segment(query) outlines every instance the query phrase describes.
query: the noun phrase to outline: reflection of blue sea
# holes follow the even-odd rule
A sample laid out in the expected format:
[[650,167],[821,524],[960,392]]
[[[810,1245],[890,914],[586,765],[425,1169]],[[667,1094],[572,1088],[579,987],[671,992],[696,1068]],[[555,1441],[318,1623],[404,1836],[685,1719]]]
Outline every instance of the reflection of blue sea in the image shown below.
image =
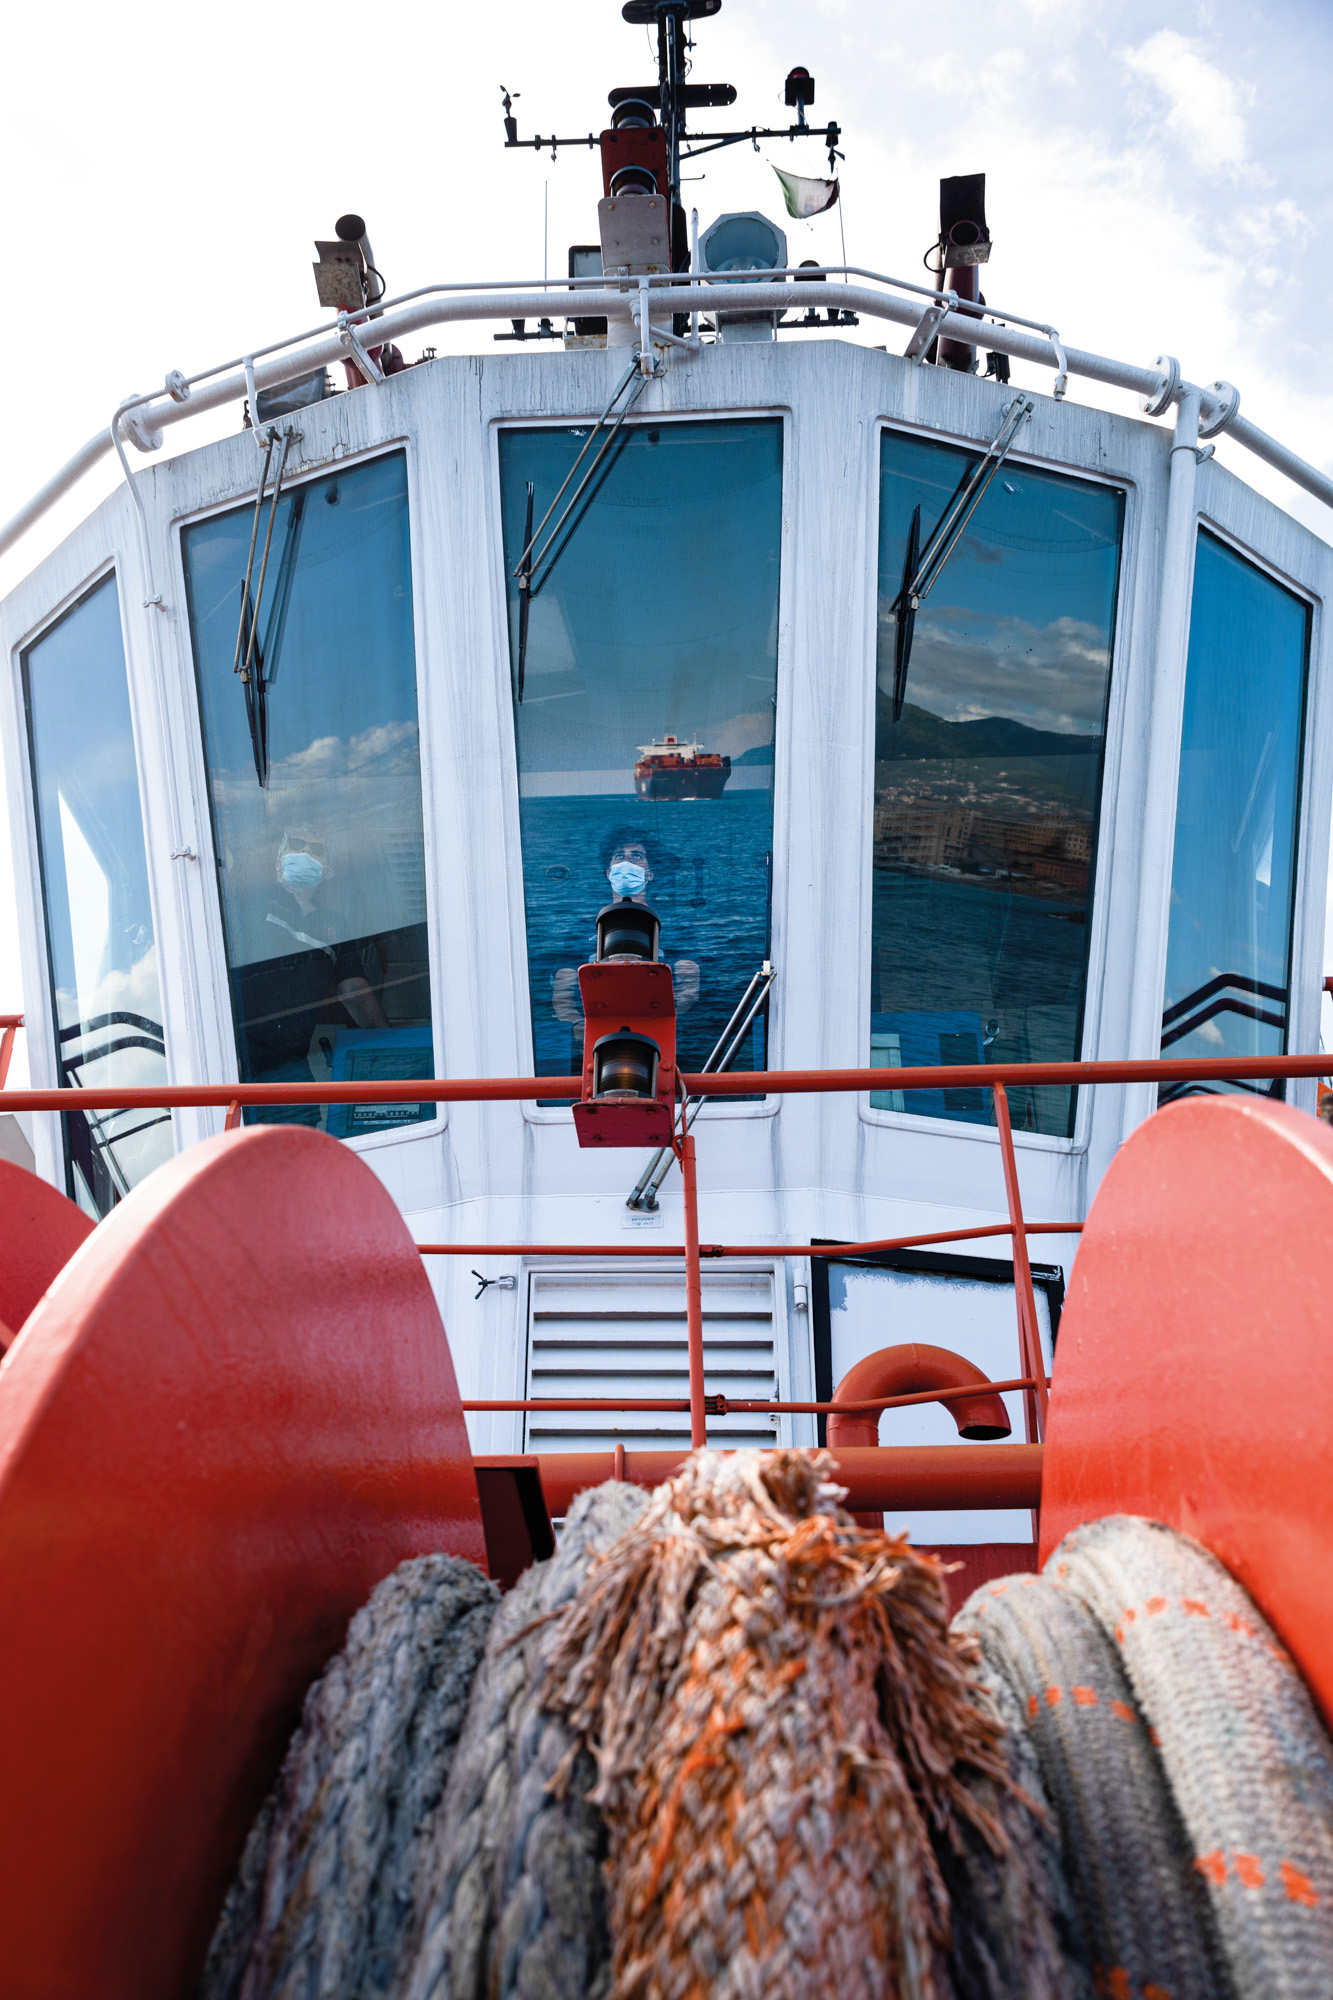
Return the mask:
[[[952,1034],[949,1047],[938,1046],[940,1029],[963,1029],[966,1015],[990,1032],[981,1060],[995,1062],[1077,1060],[1079,1052],[1087,962],[1086,908],[1083,904],[1015,894],[1005,889],[876,868],[874,876],[872,1022],[902,1033],[902,1061],[908,1066],[979,1059]],[[1061,1134],[1072,1130],[1074,1092],[1060,1085],[1010,1090],[1014,1125]],[[990,1105],[968,1092],[909,1092],[903,1108],[918,1114],[989,1123]],[[904,1016],[919,1015],[923,1035],[906,1033]],[[943,1023],[941,1016],[955,1013],[959,1019]]]
[[[768,947],[772,792],[758,789],[706,800],[648,803],[627,794],[524,799],[521,804],[528,950],[537,1074],[568,1075],[582,1067],[582,1031],[556,1018],[551,1005],[555,972],[593,957],[595,912],[611,899],[602,857],[604,844],[624,829],[643,841],[653,873],[646,898],[662,919],[662,956],[670,963],[691,958],[700,965],[700,999],[678,1022],[678,1054],[683,1069],[701,1068]],[[760,1019],[739,1054],[734,1068],[763,1068],[765,1059],[764,1022]]]

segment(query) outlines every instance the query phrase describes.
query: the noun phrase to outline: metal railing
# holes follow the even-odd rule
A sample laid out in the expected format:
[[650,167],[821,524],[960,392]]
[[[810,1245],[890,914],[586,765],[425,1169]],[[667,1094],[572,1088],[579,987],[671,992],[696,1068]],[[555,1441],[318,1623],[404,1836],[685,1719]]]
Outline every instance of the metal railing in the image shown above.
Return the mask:
[[[1023,1392],[1028,1442],[1043,1441],[1049,1396],[1027,1239],[1037,1234],[1078,1234],[1081,1221],[1028,1222],[1023,1214],[1008,1096],[1009,1086],[1241,1082],[1324,1077],[1331,1066],[1328,1054],[1259,1058],[1139,1060],[687,1074],[679,1079],[684,1096],[765,1096],[987,1088],[992,1094],[1008,1212],[1008,1222],[837,1245],[702,1243],[699,1236],[694,1134],[678,1127],[672,1147],[683,1169],[684,1245],[439,1242],[418,1244],[422,1256],[504,1256],[592,1258],[683,1258],[686,1268],[689,1399],[546,1398],[465,1401],[463,1408],[475,1412],[689,1412],[692,1449],[705,1445],[708,1415],[847,1413],[963,1399],[976,1394],[976,1385],[849,1402],[725,1398],[707,1393],[702,1330],[701,1267],[704,1261],[728,1258],[838,1258],[1002,1236],[1011,1237],[1021,1373],[993,1389]],[[0,1109],[35,1111],[226,1108],[228,1128],[239,1124],[243,1108],[358,1104],[520,1102],[581,1095],[580,1076],[416,1079],[356,1084],[248,1084],[0,1091]],[[0,1016],[0,1080],[4,1076],[18,1016]]]

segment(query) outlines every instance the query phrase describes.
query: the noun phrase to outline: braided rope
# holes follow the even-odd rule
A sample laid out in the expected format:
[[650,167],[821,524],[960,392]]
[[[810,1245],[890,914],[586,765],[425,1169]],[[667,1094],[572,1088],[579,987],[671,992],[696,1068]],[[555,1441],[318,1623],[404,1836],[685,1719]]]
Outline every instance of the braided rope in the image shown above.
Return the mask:
[[998,1856],[1006,1841],[997,1817],[958,1774],[964,1766],[1002,1790],[1011,1787],[994,1712],[982,1709],[969,1675],[976,1647],[947,1631],[947,1595],[938,1565],[899,1539],[860,1529],[840,1507],[827,1453],[771,1451],[695,1454],[595,1568],[546,1641],[547,1706],[563,1714],[597,1759],[596,1802],[606,1818],[614,2000],[940,2000],[948,1994],[949,1904],[931,1837],[950,1842],[966,1825]]
[[[1093,2000],[1093,1985],[1078,1917],[1063,1868],[1054,1818],[1046,1803],[1038,1761],[1027,1735],[1020,1703],[1006,1680],[983,1657],[973,1668],[975,1681],[1004,1731],[1003,1747],[1013,1788],[1002,1787],[979,1772],[963,1769],[962,1778],[984,1808],[995,1816],[1008,1841],[1008,1855],[998,1859],[970,1826],[961,1827],[961,1846],[935,1837],[935,1851],[952,1904],[953,1926],[948,1968],[959,2000]],[[952,1629],[958,1634],[968,1629],[955,1617]]]
[[1158,1523],[1119,1515],[1076,1530],[1061,1543],[1046,1565],[1046,1574],[1083,1598],[1110,1636],[1155,1740],[1189,1839],[1195,1874],[1204,1887],[1235,1992],[1268,2000],[1326,2000],[1333,1987],[1333,1746],[1300,1675],[1245,1591],[1211,1554],[1179,1533]]
[[975,1635],[991,1668],[1009,1686],[1021,1712],[1011,1727],[1026,1736],[1059,1837],[1062,1860],[1077,1911],[1069,1955],[1090,1970],[1096,1992],[1171,1996],[1171,2000],[1212,2000],[1227,1990],[1203,1886],[1193,1867],[1186,1831],[1120,1662],[1095,1617],[1077,1598],[1046,1577],[1016,1576],[978,1589],[960,1610],[954,1625]]
[[380,1584],[351,1622],[345,1646],[310,1689],[278,1780],[254,1825],[216,1930],[199,1990],[206,2000],[379,2000],[393,1979],[417,1881],[498,1593],[472,1564],[454,1557],[431,1555],[406,1562]]
[[395,2000],[581,2000],[598,1992],[609,1958],[602,1862],[605,1842],[599,1814],[586,1802],[595,1771],[564,1722],[547,1711],[541,1644],[547,1621],[575,1596],[596,1553],[609,1547],[645,1511],[647,1495],[628,1484],[608,1483],[575,1499],[552,1560],[526,1571],[494,1620],[421,1883],[417,1924]]

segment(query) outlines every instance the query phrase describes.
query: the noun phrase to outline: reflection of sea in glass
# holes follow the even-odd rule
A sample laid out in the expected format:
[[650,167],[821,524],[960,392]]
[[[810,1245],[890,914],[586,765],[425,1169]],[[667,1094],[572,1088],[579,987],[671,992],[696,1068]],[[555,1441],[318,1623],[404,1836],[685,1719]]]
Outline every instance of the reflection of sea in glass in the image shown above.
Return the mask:
[[[27,651],[23,663],[61,1083],[73,1087],[150,1087],[166,1081],[162,1011],[116,582],[110,577]],[[170,1115],[152,1110],[70,1114],[64,1119],[68,1190],[88,1213],[101,1216],[171,1152]]]
[[[259,612],[260,652],[267,689],[266,782],[261,785],[242,686],[233,668],[252,509],[238,509],[191,527],[183,538],[241,1077],[266,1083],[433,1076],[423,837],[406,473],[401,453],[286,490],[277,511],[269,571]],[[424,1104],[355,1110],[267,1109],[256,1118],[321,1125],[343,1137],[432,1117]]]
[[[1286,1048],[1309,614],[1307,605],[1206,532],[1198,536],[1182,731],[1161,1048],[1168,1057],[1278,1055]],[[1247,1087],[1211,1084],[1162,1087],[1162,1101],[1181,1094]]]
[[[567,1075],[581,1064],[582,1027],[572,973],[592,953],[595,912],[612,897],[606,871],[613,850],[641,848],[650,874],[643,896],[662,916],[662,956],[674,966],[681,1005],[677,1042],[683,1067],[700,1068],[768,949],[781,500],[781,425],[772,421],[632,425],[554,548],[555,565],[537,564],[523,667],[523,701],[515,706],[535,1073]],[[530,480],[539,522],[586,439],[586,429],[507,432],[501,439],[502,490],[515,688],[519,661],[517,566]],[[759,1018],[733,1066],[765,1066],[765,1022]]]
[[[975,463],[975,455],[887,431],[882,439],[870,1058],[877,1067],[1074,1059],[1079,1055],[1123,501],[1116,490],[1007,463],[990,487],[916,617],[901,716],[893,720],[896,619],[912,515],[919,504],[923,544]],[[873,1105],[968,1122],[991,1121],[988,1093],[974,1090],[875,1093]],[[1072,1132],[1074,1092],[1050,1087],[1010,1092],[1016,1127],[1061,1134]]]

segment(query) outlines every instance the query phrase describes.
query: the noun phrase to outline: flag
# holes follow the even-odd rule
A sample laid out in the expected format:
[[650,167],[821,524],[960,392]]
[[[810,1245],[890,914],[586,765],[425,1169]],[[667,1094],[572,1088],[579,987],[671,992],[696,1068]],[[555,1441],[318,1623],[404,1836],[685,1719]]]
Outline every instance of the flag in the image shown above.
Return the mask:
[[783,171],[775,166],[773,170],[781,184],[788,214],[797,219],[808,219],[833,207],[839,199],[839,181],[804,177]]

